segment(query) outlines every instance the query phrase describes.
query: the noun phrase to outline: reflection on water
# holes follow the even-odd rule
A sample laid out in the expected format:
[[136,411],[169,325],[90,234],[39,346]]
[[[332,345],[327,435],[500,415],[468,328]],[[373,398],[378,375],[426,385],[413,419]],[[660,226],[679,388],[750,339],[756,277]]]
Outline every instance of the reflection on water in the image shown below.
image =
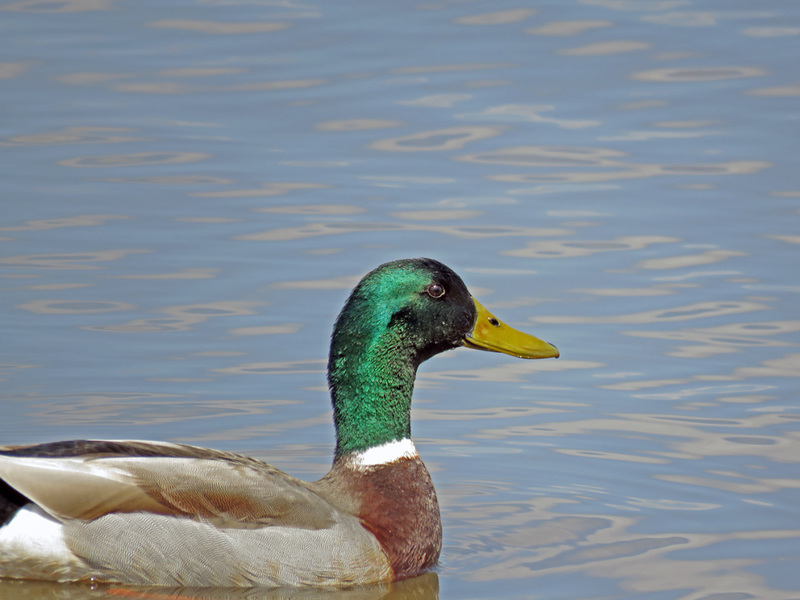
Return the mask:
[[[496,136],[502,132],[499,128],[482,126],[465,126],[424,132],[403,137],[386,139],[373,143],[370,148],[377,150],[407,152],[445,151],[459,149],[472,142]],[[448,102],[443,106],[449,106]]]
[[259,304],[254,302],[230,301],[193,305],[164,307],[156,311],[167,316],[132,320],[126,323],[104,326],[91,326],[86,329],[100,331],[127,332],[135,333],[173,331],[189,329],[212,318],[251,315],[257,314],[254,308]]
[[139,138],[112,134],[112,132],[129,132],[135,130],[124,128],[84,126],[86,127],[66,127],[56,132],[32,134],[28,135],[13,136],[5,140],[3,144],[20,145],[98,144],[103,143],[117,143],[139,141],[144,141]]
[[184,152],[180,153],[154,152],[145,152],[141,153],[114,155],[85,156],[68,159],[59,162],[60,165],[70,167],[86,167],[91,168],[98,167],[102,168],[117,167],[140,166],[154,164],[182,163],[200,161],[207,159],[209,155],[201,153]]
[[[585,182],[608,181],[670,175],[715,175],[752,174],[771,166],[769,162],[757,161],[731,161],[726,163],[692,164],[633,164],[618,159],[626,155],[619,151],[602,148],[570,147],[545,147],[528,146],[507,148],[489,153],[463,156],[458,158],[467,162],[530,167],[597,167],[618,169],[610,172],[553,172],[530,174],[505,174],[492,176],[496,181],[523,183],[544,182]],[[631,139],[630,135],[618,139],[635,141],[640,136]],[[644,136],[645,139],[664,136]]]
[[[8,267],[19,267],[27,269],[80,270],[89,270],[102,268],[91,263],[120,260],[133,253],[147,253],[149,250],[140,250],[105,250],[94,252],[75,252],[55,254],[45,254],[25,255],[0,258],[0,265]],[[99,220],[83,217],[77,217],[68,221],[60,220],[55,222],[51,220],[34,222],[30,221],[26,223],[26,227],[11,228],[14,230],[43,230],[55,228],[102,224],[106,219]]]
[[643,81],[672,82],[713,81],[742,78],[766,76],[766,71],[760,68],[746,67],[694,67],[692,68],[675,68],[659,69],[637,73],[631,76],[635,79]]
[[[106,425],[123,424],[134,418],[140,425],[151,425],[171,423],[182,423],[189,419],[218,419],[231,416],[245,418],[250,415],[264,415],[270,412],[269,406],[289,405],[297,403],[289,400],[205,400],[184,395],[151,393],[147,394],[121,393],[101,395],[85,395],[77,397],[66,395],[51,398],[41,397],[36,411],[33,415],[38,421],[51,424],[91,424],[100,421]],[[68,402],[65,406],[65,398]]]
[[157,588],[93,585],[67,585],[42,582],[30,582],[0,581],[0,597],[6,598],[25,599],[57,598],[67,600],[116,600],[121,597],[137,600],[279,600],[288,599],[311,600],[436,600],[439,596],[439,583],[436,573],[429,573],[418,577],[394,583],[338,590],[334,589],[272,589]]
[[[320,477],[330,465],[333,437],[325,380],[325,352],[332,322],[347,292],[363,273],[387,259],[425,255],[441,259],[463,275],[472,292],[507,321],[558,344],[561,360],[525,362],[457,350],[420,367],[414,408],[415,437],[437,485],[445,526],[445,548],[439,573],[393,585],[335,594],[356,597],[438,597],[467,598],[788,598],[800,593],[798,542],[800,344],[796,276],[800,190],[796,178],[799,6],[770,0],[745,8],[688,1],[592,0],[529,7],[506,3],[317,4],[237,2],[119,3],[106,0],[20,0],[0,5],[4,30],[0,75],[6,107],[0,247],[3,355],[0,359],[0,441],[10,443],[86,437],[179,440],[249,453],[306,478]],[[0,597],[320,597],[335,592],[111,589],[0,581]]]

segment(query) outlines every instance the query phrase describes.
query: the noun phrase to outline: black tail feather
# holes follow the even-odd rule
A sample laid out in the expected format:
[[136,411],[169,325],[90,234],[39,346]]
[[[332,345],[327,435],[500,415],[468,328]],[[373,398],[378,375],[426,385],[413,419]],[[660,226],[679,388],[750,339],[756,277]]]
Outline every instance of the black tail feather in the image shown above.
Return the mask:
[[4,481],[0,479],[0,527],[11,519],[22,506],[29,503],[29,500],[10,486]]

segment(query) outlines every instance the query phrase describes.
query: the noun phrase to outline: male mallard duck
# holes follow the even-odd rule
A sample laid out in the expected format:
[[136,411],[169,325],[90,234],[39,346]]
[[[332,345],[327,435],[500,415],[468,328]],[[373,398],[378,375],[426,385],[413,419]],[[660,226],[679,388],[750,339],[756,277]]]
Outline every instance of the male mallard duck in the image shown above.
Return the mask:
[[420,363],[438,353],[461,346],[499,352],[522,358],[559,357],[556,347],[503,324],[472,298],[461,278],[444,264],[428,258],[385,263],[365,276],[350,295],[334,326],[328,368],[336,431],[336,449],[331,471],[317,482],[302,482],[258,460],[237,454],[165,442],[79,440],[0,449],[0,576],[65,581],[98,581],[175,586],[350,585],[392,581],[432,569],[439,557],[442,540],[440,514],[432,481],[410,438],[410,406],[416,372]]

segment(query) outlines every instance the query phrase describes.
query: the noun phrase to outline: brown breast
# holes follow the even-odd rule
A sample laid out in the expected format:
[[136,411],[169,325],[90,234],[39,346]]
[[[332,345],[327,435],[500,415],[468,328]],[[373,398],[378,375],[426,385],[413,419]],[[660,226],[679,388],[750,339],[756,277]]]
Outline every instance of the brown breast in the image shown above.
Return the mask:
[[337,461],[330,473],[318,483],[341,496],[358,499],[348,510],[359,517],[366,528],[374,534],[387,554],[396,579],[406,578],[421,573],[435,566],[441,551],[442,531],[438,502],[431,478],[425,466],[418,457],[400,459],[390,464],[358,468],[345,458]]

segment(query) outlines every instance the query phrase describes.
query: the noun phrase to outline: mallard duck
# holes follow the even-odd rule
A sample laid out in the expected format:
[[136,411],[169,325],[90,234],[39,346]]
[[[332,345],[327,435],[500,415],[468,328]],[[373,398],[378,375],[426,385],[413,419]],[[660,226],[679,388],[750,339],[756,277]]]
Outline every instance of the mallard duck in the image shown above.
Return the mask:
[[432,480],[411,439],[410,418],[411,399],[418,365],[436,354],[461,346],[503,353],[522,358],[559,357],[556,347],[505,325],[472,298],[461,278],[444,264],[430,259],[409,259],[387,263],[370,272],[356,285],[334,325],[327,371],[337,436],[332,468],[320,481],[300,481],[261,461],[238,454],[166,442],[82,440],[0,448],[0,577],[176,586],[343,586],[393,581],[425,572],[436,565],[443,541],[440,514]]

